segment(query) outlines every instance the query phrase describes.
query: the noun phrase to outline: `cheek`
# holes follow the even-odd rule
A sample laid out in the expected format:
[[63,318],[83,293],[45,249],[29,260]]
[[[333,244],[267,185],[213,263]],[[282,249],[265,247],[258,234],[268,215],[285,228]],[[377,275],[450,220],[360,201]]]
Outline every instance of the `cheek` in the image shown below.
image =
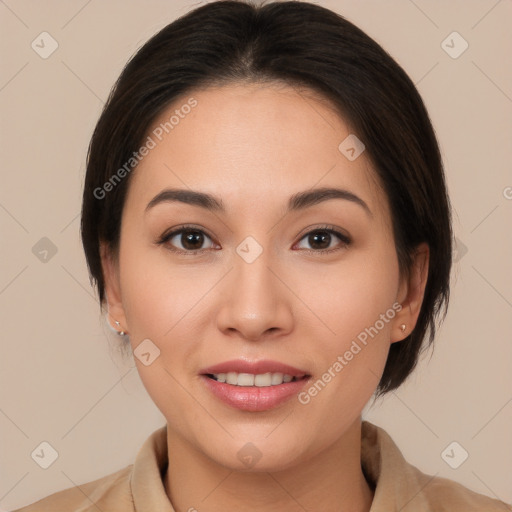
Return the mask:
[[210,338],[212,321],[211,308],[211,295],[225,271],[217,266],[195,265],[184,260],[178,265],[163,249],[147,248],[135,243],[130,244],[127,236],[125,247],[121,249],[120,266],[120,276],[122,285],[123,305],[125,311],[132,348],[134,352],[142,341],[148,339],[155,344],[159,352],[158,358],[149,366],[144,366],[139,360],[135,359],[143,383],[157,405],[165,409],[170,401],[177,404],[187,397],[180,389],[179,382],[184,382],[188,376],[197,372],[197,353],[202,347],[202,340]]
[[193,353],[197,350],[201,332],[204,328],[201,312],[202,298],[215,282],[214,276],[193,272],[185,265],[173,265],[167,260],[163,251],[138,247],[135,243],[131,247],[127,237],[125,247],[121,250],[120,265],[120,277],[122,285],[123,305],[128,323],[132,350],[136,353],[137,348],[142,341],[148,339],[156,346],[157,357],[147,366],[139,358],[134,357],[138,372],[145,387],[155,404],[175,428],[187,431],[186,415],[182,411],[194,411],[190,406],[190,396],[183,387],[193,369]]
[[359,412],[376,388],[382,374],[389,350],[392,321],[396,314],[396,299],[399,275],[394,247],[383,243],[378,250],[358,253],[356,257],[333,267],[325,275],[305,278],[300,292],[304,300],[319,317],[303,324],[303,329],[309,329],[308,338],[315,339],[315,360],[319,373],[311,386],[303,397],[303,403],[315,402],[311,410],[318,407],[326,417],[338,418],[349,411]]
[[141,237],[131,242],[127,235],[120,257],[120,276],[123,305],[129,326],[130,332],[134,337],[145,337],[157,340],[169,337],[172,331],[179,327],[182,322],[190,322],[189,314],[208,289],[213,276],[205,276],[200,271],[201,279],[197,278],[198,274],[185,262],[179,265],[172,264],[171,256],[167,257],[163,248],[147,247],[140,243]]
[[[379,320],[380,316],[390,309],[395,301],[398,288],[398,264],[393,249],[384,245],[377,250],[355,252],[344,260],[323,269],[321,273],[314,271],[313,267],[294,270],[294,284],[297,295],[308,308],[304,310],[307,315],[316,317],[311,325],[319,333],[322,328],[325,335],[320,337],[330,350],[339,350],[366,329],[371,327]],[[390,326],[389,320],[394,316],[394,309],[385,316],[384,323],[379,322],[377,328],[384,335],[389,334]]]

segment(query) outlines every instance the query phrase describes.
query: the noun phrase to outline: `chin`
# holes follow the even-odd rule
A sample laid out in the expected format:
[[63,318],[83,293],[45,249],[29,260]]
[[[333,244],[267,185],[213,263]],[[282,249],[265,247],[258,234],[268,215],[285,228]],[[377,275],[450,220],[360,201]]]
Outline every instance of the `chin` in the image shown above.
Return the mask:
[[235,440],[231,439],[227,442],[214,445],[219,448],[212,451],[210,446],[207,455],[216,463],[232,471],[257,473],[262,472],[276,472],[288,469],[298,464],[307,458],[304,443],[298,436],[294,438],[292,433],[281,433],[270,439],[274,434],[257,435],[252,438],[248,436],[239,437]]

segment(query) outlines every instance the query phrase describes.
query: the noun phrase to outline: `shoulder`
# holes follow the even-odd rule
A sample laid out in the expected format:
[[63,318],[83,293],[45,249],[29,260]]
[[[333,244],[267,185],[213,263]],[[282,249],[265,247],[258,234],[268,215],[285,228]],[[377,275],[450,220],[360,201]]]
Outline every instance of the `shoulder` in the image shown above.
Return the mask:
[[398,510],[405,512],[512,512],[512,506],[508,505],[502,501],[477,493],[450,479],[424,473],[413,465],[407,462],[396,444],[385,430],[367,421],[363,421],[362,428],[362,466],[365,474],[375,487],[374,502],[371,511]]
[[108,510],[108,512],[130,512],[134,511],[132,495],[130,489],[130,481],[133,464],[119,471],[96,480],[60,491],[38,501],[12,512],[96,512],[100,510]]
[[409,465],[410,472],[416,473],[418,482],[423,486],[418,497],[425,503],[426,509],[438,512],[512,512],[512,506],[508,505],[504,502],[478,493],[471,490],[457,482],[446,478],[428,475],[418,470],[415,466]]

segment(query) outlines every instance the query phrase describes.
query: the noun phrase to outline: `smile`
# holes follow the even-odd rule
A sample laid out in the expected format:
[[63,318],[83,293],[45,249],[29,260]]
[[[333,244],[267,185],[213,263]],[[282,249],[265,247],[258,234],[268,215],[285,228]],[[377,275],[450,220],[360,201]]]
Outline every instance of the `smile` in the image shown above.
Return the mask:
[[[201,380],[212,398],[232,408],[250,412],[261,412],[270,410],[289,401],[301,391],[312,376],[304,370],[280,362],[267,360],[249,361],[242,359],[223,362],[200,370]],[[296,403],[292,399],[291,403]]]
[[207,375],[218,382],[225,383],[232,385],[246,387],[265,387],[281,385],[281,384],[299,380],[305,376],[293,376],[279,372],[273,373],[269,372],[260,374],[242,373],[238,373],[233,371],[234,372],[211,374]]

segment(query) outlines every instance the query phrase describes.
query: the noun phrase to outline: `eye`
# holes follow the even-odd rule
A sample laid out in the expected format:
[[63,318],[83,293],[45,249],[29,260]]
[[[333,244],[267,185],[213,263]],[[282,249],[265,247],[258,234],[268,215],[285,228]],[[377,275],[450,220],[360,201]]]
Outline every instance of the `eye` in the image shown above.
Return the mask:
[[[202,230],[192,226],[183,226],[163,235],[157,243],[162,245],[166,244],[171,251],[190,254],[194,254],[198,252],[214,248],[213,240]],[[204,245],[209,239],[209,243],[206,248]]]
[[[304,249],[308,252],[321,253],[331,252],[345,248],[351,243],[351,239],[346,235],[333,228],[325,226],[311,231],[306,234],[297,245],[300,245],[303,241],[310,245],[311,248],[298,247]],[[336,237],[338,240],[338,244],[336,244]]]
[[[157,242],[158,245],[166,245],[170,251],[189,255],[193,255],[203,251],[216,248],[210,236],[206,234],[203,230],[193,226],[182,226],[179,228],[163,234]],[[311,253],[328,253],[345,248],[351,243],[351,238],[332,227],[326,226],[312,230],[302,237],[300,242],[294,246]],[[312,248],[300,247],[305,241]],[[338,238],[338,244],[335,243]],[[206,242],[207,246],[203,246]]]

